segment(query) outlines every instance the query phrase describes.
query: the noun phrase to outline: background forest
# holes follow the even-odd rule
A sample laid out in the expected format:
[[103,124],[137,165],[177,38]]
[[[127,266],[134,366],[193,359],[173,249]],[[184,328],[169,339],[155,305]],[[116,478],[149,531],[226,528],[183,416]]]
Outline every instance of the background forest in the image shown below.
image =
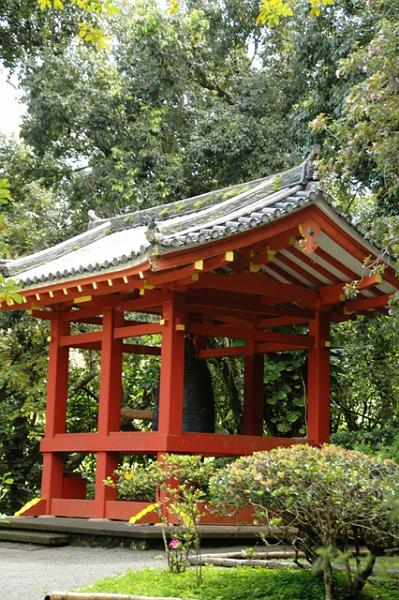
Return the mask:
[[[0,61],[17,78],[27,107],[19,140],[0,137],[0,179],[10,192],[2,205],[0,255],[10,257],[34,252],[86,230],[89,209],[105,217],[171,201],[272,174],[302,161],[316,143],[321,149],[317,168],[325,189],[344,213],[350,214],[373,242],[394,255],[398,253],[399,173],[399,0],[336,0],[332,2],[293,1],[291,13],[274,24],[259,18],[260,0],[183,0],[166,4],[150,0],[114,2],[120,10],[99,10],[92,16],[109,36],[109,52],[101,35],[85,45],[76,36],[76,25],[86,19],[84,2],[64,2],[64,9],[34,0],[3,0],[0,9]],[[399,459],[399,325],[394,302],[391,317],[361,318],[334,326],[332,341],[332,433],[335,440],[350,447],[361,446]],[[25,312],[0,312],[0,511],[10,513],[34,495],[40,483],[40,459],[38,443],[43,431],[47,356],[47,324],[32,320]],[[304,435],[306,357],[298,352],[268,356],[265,373],[265,429],[274,435]],[[88,430],[95,426],[98,382],[97,358],[88,353],[70,362],[70,431]],[[217,400],[218,430],[235,433],[240,428],[242,367],[239,358],[225,358],[211,365]],[[157,380],[157,365],[154,357],[131,357],[124,370],[125,405],[141,408],[151,403]]]

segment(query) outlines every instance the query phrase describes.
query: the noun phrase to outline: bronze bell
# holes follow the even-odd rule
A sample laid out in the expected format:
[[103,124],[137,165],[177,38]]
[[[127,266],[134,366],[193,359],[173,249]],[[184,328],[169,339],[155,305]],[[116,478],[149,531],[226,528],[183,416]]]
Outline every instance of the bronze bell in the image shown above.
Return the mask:
[[[191,339],[185,337],[185,344],[184,392],[183,411],[183,431],[213,433],[215,429],[215,406],[211,375],[206,360],[195,357],[195,347]],[[159,384],[158,386],[154,411],[154,416],[152,426],[153,431],[158,429]]]

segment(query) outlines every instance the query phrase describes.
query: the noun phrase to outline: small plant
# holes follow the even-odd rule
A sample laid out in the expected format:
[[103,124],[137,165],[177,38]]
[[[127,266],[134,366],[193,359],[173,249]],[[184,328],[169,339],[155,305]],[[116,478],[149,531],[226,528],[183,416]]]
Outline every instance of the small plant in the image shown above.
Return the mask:
[[[187,567],[189,554],[193,553],[199,559],[201,542],[199,526],[200,520],[207,510],[206,502],[208,498],[208,483],[215,470],[214,462],[209,459],[203,459],[199,456],[181,455],[169,455],[165,454],[157,461],[152,461],[145,465],[135,463],[129,466],[124,465],[116,471],[116,483],[110,479],[105,482],[109,485],[116,485],[121,496],[126,499],[138,499],[150,501],[149,507],[141,511],[130,519],[130,523],[137,523],[148,511],[156,511],[161,522],[163,539],[169,570],[175,573],[183,572]],[[202,572],[199,560],[197,559],[196,576],[198,585],[202,578]]]

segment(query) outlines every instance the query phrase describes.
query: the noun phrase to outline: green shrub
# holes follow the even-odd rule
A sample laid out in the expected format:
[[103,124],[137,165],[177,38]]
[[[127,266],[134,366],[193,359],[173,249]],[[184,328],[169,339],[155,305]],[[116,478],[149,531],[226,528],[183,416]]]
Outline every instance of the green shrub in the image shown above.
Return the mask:
[[[393,507],[399,491],[399,466],[393,462],[328,445],[319,449],[305,445],[299,445],[289,448],[281,448],[241,458],[216,475],[211,484],[211,489],[216,502],[222,505],[234,498],[237,504],[243,506],[249,502],[255,507],[260,517],[268,524],[297,528],[298,533],[294,536],[287,532],[286,537],[324,574],[326,599],[332,598],[332,560],[339,554],[344,561],[348,577],[348,585],[355,598],[372,572],[376,556],[381,555],[388,549],[397,548],[399,544],[399,521],[393,518]],[[358,550],[362,542],[370,550],[366,562],[361,566],[358,553],[355,570],[350,566],[351,546]]]
[[332,434],[331,439],[332,443],[352,450],[356,450],[368,454],[374,455],[393,460],[399,464],[399,428],[383,428],[381,429],[350,431],[339,431]]

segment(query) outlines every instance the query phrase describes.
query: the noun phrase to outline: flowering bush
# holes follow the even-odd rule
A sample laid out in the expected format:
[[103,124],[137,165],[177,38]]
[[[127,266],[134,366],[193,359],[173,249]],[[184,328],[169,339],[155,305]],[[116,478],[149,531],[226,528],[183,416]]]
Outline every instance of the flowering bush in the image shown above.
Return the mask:
[[[187,560],[189,552],[200,553],[200,535],[198,526],[205,509],[204,504],[207,500],[209,495],[208,491],[209,481],[215,470],[213,459],[204,459],[200,456],[182,455],[164,455],[158,461],[150,461],[146,464],[141,463],[123,464],[115,473],[116,482],[110,479],[105,482],[109,485],[116,486],[120,497],[129,500],[146,500],[152,502],[150,506],[131,518],[131,522],[138,522],[139,518],[149,511],[157,510],[162,526],[163,538],[169,569],[173,572],[183,572],[188,564]],[[198,582],[201,578],[201,570],[198,566],[197,575]]]
[[[399,466],[393,462],[327,445],[319,449],[304,445],[299,445],[289,448],[281,448],[241,458],[216,475],[210,485],[215,501],[222,505],[234,499],[237,505],[253,504],[262,519],[269,524],[276,524],[276,518],[283,527],[297,528],[298,533],[294,536],[286,534],[297,549],[304,551],[306,558],[324,572],[326,598],[332,598],[332,559],[340,552],[344,559],[351,589],[355,597],[372,571],[376,556],[383,554],[386,550],[399,547],[399,521],[394,518],[392,509],[399,494]],[[359,549],[361,543],[368,547],[369,553],[365,566],[360,568]],[[355,547],[357,557],[355,569],[351,567],[349,547]]]

